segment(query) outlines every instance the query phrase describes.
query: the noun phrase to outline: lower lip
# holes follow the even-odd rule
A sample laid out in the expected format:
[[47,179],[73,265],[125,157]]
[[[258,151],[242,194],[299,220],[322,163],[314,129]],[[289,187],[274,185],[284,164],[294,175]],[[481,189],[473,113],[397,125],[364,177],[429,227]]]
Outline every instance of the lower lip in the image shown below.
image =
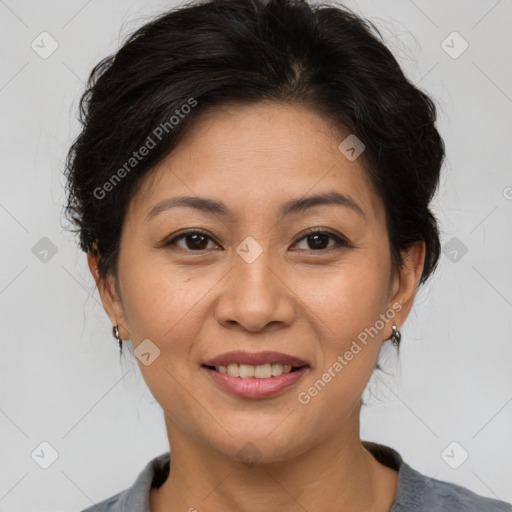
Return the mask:
[[284,374],[280,376],[261,379],[257,378],[246,378],[232,377],[226,374],[215,371],[205,367],[202,367],[209,375],[213,380],[217,384],[223,389],[238,397],[255,399],[271,397],[274,396],[293,385],[306,373],[309,367],[303,367],[295,371]]

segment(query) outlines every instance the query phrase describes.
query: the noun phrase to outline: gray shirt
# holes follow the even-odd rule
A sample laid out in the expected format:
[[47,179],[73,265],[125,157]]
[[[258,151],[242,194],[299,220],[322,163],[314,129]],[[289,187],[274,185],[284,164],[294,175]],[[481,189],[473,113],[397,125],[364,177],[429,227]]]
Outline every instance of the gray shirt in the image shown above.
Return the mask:
[[[397,451],[387,446],[367,441],[362,441],[363,446],[381,463],[399,471],[398,489],[394,502],[389,512],[512,512],[512,505],[502,501],[481,496],[459,485],[427,477],[405,463]],[[150,512],[149,499],[151,487],[159,487],[164,483],[169,473],[170,455],[169,451],[156,457],[150,461],[139,475],[133,485],[127,489],[81,512]]]

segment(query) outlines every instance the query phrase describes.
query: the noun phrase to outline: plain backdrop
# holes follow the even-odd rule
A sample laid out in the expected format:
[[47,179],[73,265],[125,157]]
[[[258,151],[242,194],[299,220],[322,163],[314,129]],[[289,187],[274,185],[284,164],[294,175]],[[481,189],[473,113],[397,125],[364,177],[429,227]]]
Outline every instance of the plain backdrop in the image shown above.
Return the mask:
[[[77,132],[76,105],[89,72],[99,59],[115,51],[125,36],[153,16],[176,3],[159,0],[36,0],[0,0],[0,46],[1,178],[0,201],[1,249],[0,282],[1,331],[0,390],[0,512],[48,512],[80,510],[127,488],[150,459],[168,449],[161,411],[146,387],[129,349],[121,358],[86,263],[61,213],[64,202],[63,159]],[[512,502],[512,271],[512,175],[511,171],[512,75],[510,64],[512,3],[508,0],[371,0],[345,3],[376,23],[409,78],[432,97],[438,107],[439,129],[447,145],[447,158],[434,208],[442,233],[443,253],[437,273],[419,293],[413,310],[404,326],[400,359],[389,343],[385,343],[380,359],[390,375],[374,375],[364,395],[369,404],[361,414],[361,438],[395,447],[407,463],[430,477],[457,483],[483,495]],[[37,453],[57,459],[45,470]],[[57,45],[51,56],[40,56]]]

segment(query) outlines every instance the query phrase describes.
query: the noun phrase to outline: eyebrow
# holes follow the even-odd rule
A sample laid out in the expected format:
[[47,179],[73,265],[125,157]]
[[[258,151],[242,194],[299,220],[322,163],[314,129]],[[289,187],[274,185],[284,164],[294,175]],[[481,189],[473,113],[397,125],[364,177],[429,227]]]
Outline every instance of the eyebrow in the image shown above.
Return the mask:
[[[327,205],[335,205],[347,207],[365,218],[365,214],[362,209],[353,199],[346,195],[335,191],[331,191],[288,201],[282,204],[280,210],[280,217],[303,212],[313,207]],[[162,200],[152,207],[145,220],[150,220],[159,214],[170,209],[178,207],[186,207],[209,213],[220,215],[225,217],[231,220],[235,217],[232,211],[222,202],[214,199],[195,196],[178,196]]]

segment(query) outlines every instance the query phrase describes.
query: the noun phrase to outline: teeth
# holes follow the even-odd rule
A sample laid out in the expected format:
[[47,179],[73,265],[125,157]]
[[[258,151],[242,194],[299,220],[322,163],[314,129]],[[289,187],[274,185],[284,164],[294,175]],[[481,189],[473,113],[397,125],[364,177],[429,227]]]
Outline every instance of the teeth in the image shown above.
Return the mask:
[[[239,367],[239,377],[244,378],[251,378],[255,376],[255,367],[251,365],[240,364]],[[259,375],[256,376],[259,377]]]
[[220,373],[227,374],[232,377],[247,378],[260,378],[260,379],[280,376],[284,373],[289,373],[292,369],[291,365],[272,364],[254,365],[238,364],[234,363],[226,366],[216,366],[215,369]]
[[265,365],[261,365],[255,366],[254,375],[257,378],[270,378],[271,376],[271,365],[269,364],[263,364]]
[[284,369],[283,365],[276,364],[272,364],[271,371],[272,376],[280,376],[283,372]]
[[229,364],[227,367],[227,374],[232,377],[239,377],[239,365],[237,364]]

